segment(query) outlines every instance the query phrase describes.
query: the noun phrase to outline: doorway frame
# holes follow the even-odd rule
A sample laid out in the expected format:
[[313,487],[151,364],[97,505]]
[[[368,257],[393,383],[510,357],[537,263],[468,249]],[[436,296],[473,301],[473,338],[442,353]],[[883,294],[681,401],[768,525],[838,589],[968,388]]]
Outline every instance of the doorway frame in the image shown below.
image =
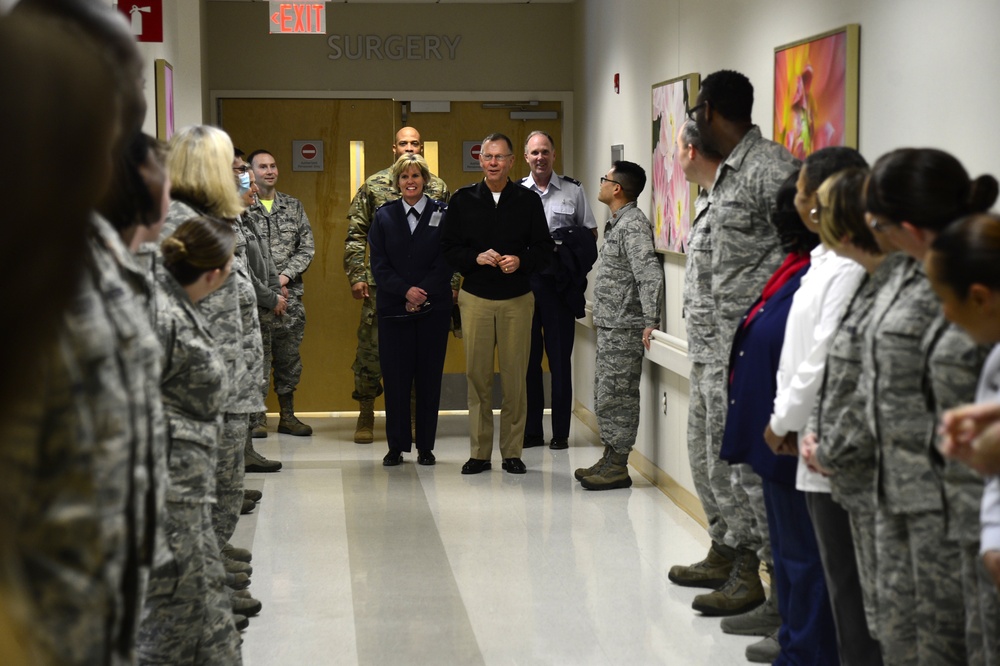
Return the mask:
[[565,137],[573,137],[574,126],[573,91],[368,91],[292,90],[213,90],[209,91],[211,125],[219,126],[219,100],[232,98],[249,99],[379,99],[403,102],[422,101],[472,102],[545,101],[557,101],[562,103],[562,133],[557,148],[562,154],[563,169],[565,173],[577,172],[573,142]]

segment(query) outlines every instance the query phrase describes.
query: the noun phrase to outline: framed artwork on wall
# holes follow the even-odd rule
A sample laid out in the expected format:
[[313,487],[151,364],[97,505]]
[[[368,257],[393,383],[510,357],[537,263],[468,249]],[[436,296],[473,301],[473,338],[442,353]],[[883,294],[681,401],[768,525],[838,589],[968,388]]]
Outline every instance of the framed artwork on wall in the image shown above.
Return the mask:
[[831,146],[845,146],[857,148],[858,134],[859,41],[860,25],[853,24],[775,48],[774,60],[774,140],[783,145],[797,158],[802,159],[819,149]]
[[697,186],[687,181],[680,164],[676,140],[678,131],[686,119],[686,109],[693,105],[698,93],[700,78],[698,74],[692,73],[652,85],[652,197],[651,216],[654,227],[654,246],[657,251],[663,253],[685,253],[691,224],[693,202],[697,196]]
[[174,109],[174,83],[172,66],[165,59],[155,59],[155,85],[157,138],[162,141],[168,141],[174,133],[175,128]]

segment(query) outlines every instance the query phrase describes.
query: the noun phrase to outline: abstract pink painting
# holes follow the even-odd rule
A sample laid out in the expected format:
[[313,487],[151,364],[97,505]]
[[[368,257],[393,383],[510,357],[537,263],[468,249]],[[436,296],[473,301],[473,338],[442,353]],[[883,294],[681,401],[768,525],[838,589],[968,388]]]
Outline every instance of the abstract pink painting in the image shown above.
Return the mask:
[[853,25],[775,49],[774,68],[774,140],[783,145],[797,158],[802,159],[819,149],[831,146],[857,146],[857,116],[858,26]]
[[686,179],[680,165],[676,140],[678,131],[686,119],[686,109],[693,105],[698,93],[699,78],[698,74],[690,74],[656,84],[652,87],[652,221],[654,225],[654,244],[657,251],[685,253],[691,224],[692,202],[696,195],[694,187]]

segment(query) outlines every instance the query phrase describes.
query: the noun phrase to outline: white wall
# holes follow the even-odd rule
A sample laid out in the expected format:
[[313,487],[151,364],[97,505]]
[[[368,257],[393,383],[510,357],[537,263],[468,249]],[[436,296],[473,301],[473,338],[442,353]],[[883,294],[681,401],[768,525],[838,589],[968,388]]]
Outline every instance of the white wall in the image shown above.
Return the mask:
[[[721,68],[736,69],[747,75],[756,86],[754,119],[767,137],[771,132],[772,64],[774,47],[851,23],[861,24],[859,149],[871,161],[888,150],[906,145],[940,147],[956,154],[973,174],[987,172],[1000,175],[1000,132],[993,118],[1000,105],[1000,39],[1000,4],[994,0],[958,0],[945,4],[931,0],[619,0],[579,0],[576,6],[575,139],[575,164],[571,172],[586,185],[597,217],[606,219],[608,209],[596,200],[597,179],[609,169],[611,144],[623,143],[626,158],[650,170],[651,140],[650,123],[651,85],[693,71],[705,76]],[[693,493],[684,440],[688,385],[682,368],[677,373],[647,361],[642,384],[642,421],[637,449]],[[580,328],[575,350],[575,393],[580,404],[592,410],[594,332]],[[665,266],[667,282],[667,314],[672,326],[679,320],[684,261],[668,257]],[[621,94],[615,94],[611,85],[616,72],[621,74]],[[648,191],[640,199],[640,206],[649,213]],[[667,416],[662,413],[662,393],[668,393]]]

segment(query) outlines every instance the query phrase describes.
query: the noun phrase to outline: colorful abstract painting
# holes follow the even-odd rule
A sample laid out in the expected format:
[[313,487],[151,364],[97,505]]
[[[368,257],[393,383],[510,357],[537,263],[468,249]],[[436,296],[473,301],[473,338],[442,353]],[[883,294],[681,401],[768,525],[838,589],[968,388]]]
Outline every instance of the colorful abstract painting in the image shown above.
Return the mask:
[[859,26],[852,25],[789,45],[779,47],[775,50],[774,91],[774,140],[783,145],[797,158],[802,159],[819,149],[831,146],[846,146],[857,147],[857,101],[858,43]]
[[654,238],[655,247],[658,251],[685,253],[690,229],[692,206],[696,193],[695,186],[688,182],[681,168],[676,141],[678,131],[686,119],[686,109],[693,104],[698,92],[699,78],[698,74],[691,74],[660,83],[652,86],[652,219],[655,231]]

